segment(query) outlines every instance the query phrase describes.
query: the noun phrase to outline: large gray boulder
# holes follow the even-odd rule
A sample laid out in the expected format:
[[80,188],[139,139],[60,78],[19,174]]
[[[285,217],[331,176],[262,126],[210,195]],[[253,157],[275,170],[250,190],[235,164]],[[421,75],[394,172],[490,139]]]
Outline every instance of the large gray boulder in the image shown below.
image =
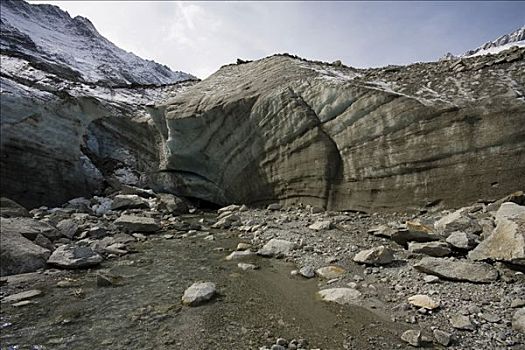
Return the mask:
[[525,219],[518,219],[510,220],[503,218],[497,220],[497,226],[492,234],[483,241],[473,250],[468,255],[470,259],[477,260],[490,260],[501,261],[525,266]]
[[172,194],[164,193],[158,193],[159,203],[159,209],[165,210],[169,213],[177,215],[187,213],[189,208],[185,200]]
[[1,218],[1,222],[2,230],[5,231],[15,232],[20,234],[26,238],[30,240],[34,240],[40,234],[41,234],[50,239],[55,240],[61,237],[61,233],[54,227],[44,222],[30,218],[22,217],[15,218]]
[[258,250],[257,254],[262,256],[269,257],[274,257],[278,258],[283,257],[290,255],[293,249],[295,249],[295,243],[286,240],[278,239],[274,238],[267,242],[262,248]]
[[11,199],[4,197],[0,197],[0,217],[30,217],[30,215],[26,208],[25,208]]
[[489,265],[482,263],[475,263],[466,261],[452,260],[440,258],[429,257],[425,257],[413,266],[416,270],[445,279],[457,281],[465,281],[477,283],[489,283],[496,280],[498,277],[498,271]]
[[20,233],[15,230],[6,229],[7,224],[4,223],[4,219],[2,219],[0,231],[0,276],[24,273],[35,271],[46,266],[46,262],[51,253],[48,249],[43,248],[24,237]]
[[118,195],[114,197],[111,206],[111,210],[117,210],[141,208],[144,209],[149,208],[148,201],[143,198],[139,196],[134,194],[128,195]]
[[59,247],[52,253],[47,262],[49,264],[64,268],[71,269],[84,268],[99,265],[103,260],[102,256],[95,252],[90,247],[79,246],[72,244],[68,244]]
[[153,218],[141,216],[131,215],[121,215],[115,222],[116,225],[121,228],[128,232],[140,232],[149,233],[158,231],[160,229],[160,225],[157,220]]

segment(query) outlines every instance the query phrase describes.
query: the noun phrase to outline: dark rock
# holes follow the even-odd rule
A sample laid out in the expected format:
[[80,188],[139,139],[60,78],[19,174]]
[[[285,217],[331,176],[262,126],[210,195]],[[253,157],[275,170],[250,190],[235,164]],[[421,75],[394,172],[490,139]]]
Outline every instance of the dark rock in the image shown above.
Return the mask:
[[0,216],[9,218],[10,217],[30,217],[29,211],[22,206],[14,201],[10,199],[5,197],[0,197]]

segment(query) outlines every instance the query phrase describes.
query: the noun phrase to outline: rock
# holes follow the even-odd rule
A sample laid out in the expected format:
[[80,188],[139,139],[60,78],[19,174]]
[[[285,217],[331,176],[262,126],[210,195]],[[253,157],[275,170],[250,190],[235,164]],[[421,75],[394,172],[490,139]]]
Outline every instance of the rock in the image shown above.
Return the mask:
[[455,261],[441,258],[425,257],[413,266],[414,268],[419,271],[429,274],[435,275],[441,278],[456,281],[465,281],[477,283],[489,283],[496,280],[498,277],[498,272],[490,265],[482,263],[473,263],[465,261]]
[[408,302],[412,305],[418,307],[424,308],[430,310],[437,309],[440,305],[439,301],[435,301],[427,295],[417,294],[419,295],[415,295],[408,298]]
[[92,206],[92,210],[96,215],[101,216],[107,213],[111,210],[113,200],[109,198],[103,197],[94,196],[93,199],[94,199],[99,203],[97,203]]
[[4,298],[2,301],[8,303],[16,303],[20,301],[33,298],[42,295],[42,291],[38,290],[30,290],[28,291],[22,292],[14,294],[12,294]]
[[510,307],[512,308],[516,308],[520,307],[525,306],[525,299],[523,298],[516,298],[511,301]]
[[130,185],[122,184],[120,187],[120,194],[125,195],[137,195],[144,198],[154,198],[163,194],[161,193],[160,192],[157,196],[154,191],[150,189],[145,189]]
[[0,218],[0,227],[3,232],[15,232],[20,234],[26,238],[30,240],[34,240],[38,234],[41,234],[52,240],[55,240],[61,237],[61,233],[57,231],[54,227],[44,222],[36,220],[31,218],[21,217],[15,218]]
[[330,220],[325,220],[321,221],[318,221],[308,227],[308,228],[316,231],[325,230],[329,230],[332,226],[332,224]]
[[223,207],[217,210],[217,213],[220,214],[227,212],[232,212],[239,211],[241,206],[233,204],[225,207]]
[[361,251],[354,256],[353,261],[356,262],[365,264],[370,265],[383,265],[388,264],[392,262],[394,258],[392,250],[386,247],[382,246],[377,247],[366,250]]
[[422,243],[414,242],[408,242],[408,250],[414,253],[423,254],[435,257],[442,257],[447,256],[451,254],[451,250],[446,242],[435,241],[431,242],[426,242]]
[[400,245],[406,246],[408,242],[426,242],[435,241],[439,239],[439,235],[435,234],[432,228],[426,225],[417,222],[407,221],[406,224],[406,229],[400,229],[394,232],[393,233],[390,238]]
[[237,251],[242,251],[246,250],[251,249],[252,245],[248,243],[241,242],[239,243],[238,244],[236,248]]
[[277,211],[282,209],[282,205],[278,203],[272,203],[267,206],[267,210],[273,211]]
[[311,278],[315,277],[315,271],[313,267],[311,266],[304,266],[299,270],[299,274],[304,277],[307,278]]
[[321,277],[328,280],[338,278],[342,276],[342,275],[346,273],[346,270],[338,266],[337,266],[331,265],[333,266],[328,266],[320,268],[315,271],[316,274]]
[[39,233],[33,242],[41,247],[46,249],[50,251],[53,251],[54,249],[55,248],[53,243],[46,237]]
[[76,222],[74,220],[70,219],[64,219],[66,220],[61,220],[57,225],[57,229],[60,231],[63,236],[68,238],[71,239],[74,237],[78,230],[78,226]]
[[407,343],[415,347],[420,347],[422,344],[422,338],[421,331],[417,330],[407,330],[401,335],[401,339]]
[[116,225],[122,228],[131,233],[136,232],[142,232],[147,233],[154,232],[160,230],[160,226],[158,222],[153,218],[131,215],[121,215],[115,222]]
[[211,282],[196,282],[185,291],[182,297],[182,303],[189,306],[197,306],[210,300],[215,296],[216,292],[216,285]]
[[267,257],[277,257],[277,258],[286,256],[290,255],[291,251],[295,249],[295,244],[292,242],[286,240],[278,239],[273,238],[264,245],[256,254]]
[[525,220],[525,206],[521,205],[511,202],[503,202],[495,214],[496,221],[499,221],[503,219],[511,220],[516,219],[521,219]]
[[159,205],[159,209],[164,210],[169,213],[177,215],[188,213],[189,208],[185,200],[176,196],[172,194],[164,193],[159,193],[158,196],[160,202]]
[[30,217],[29,211],[22,206],[14,201],[10,199],[5,197],[0,197],[0,216],[8,218],[13,217]]
[[329,289],[325,289],[318,292],[318,294],[322,300],[329,302],[334,302],[338,304],[354,304],[358,303],[361,296],[360,292],[354,289],[350,288],[333,288]]
[[102,272],[98,272],[96,275],[96,283],[98,287],[113,287],[118,286],[122,284],[123,279],[121,276],[117,276],[112,274]]
[[500,317],[492,313],[486,311],[478,315],[480,318],[490,323],[497,323],[502,320],[501,319]]
[[236,214],[229,214],[229,212],[224,212],[220,215],[224,215],[223,217],[219,216],[219,220],[214,224],[210,227],[215,228],[220,228],[224,229],[229,228],[240,221],[240,217]]
[[[392,228],[386,225],[381,225],[373,227],[372,227],[366,232],[375,236],[388,238],[392,239],[392,237],[396,231]],[[401,240],[402,242],[405,240]],[[401,243],[404,244],[406,243]]]
[[86,232],[88,237],[94,238],[98,238],[97,239],[105,237],[107,235],[107,231],[106,228],[98,226],[92,226],[94,227],[90,227]]
[[474,248],[478,243],[478,236],[474,235],[474,234],[457,231],[453,231],[446,239],[446,242],[455,248],[463,250],[470,250]]
[[243,263],[238,263],[237,266],[241,269],[245,271],[248,270],[254,270],[258,269],[258,266],[254,265],[255,264]]
[[1,276],[33,272],[46,266],[46,262],[51,253],[49,250],[35,244],[7,225],[4,225],[4,219],[2,218],[0,229],[0,274]]
[[432,275],[427,275],[423,277],[424,282],[427,283],[438,283],[440,281],[439,277]]
[[512,318],[512,328],[517,331],[522,333],[525,334],[525,308],[519,308],[514,314]]
[[466,330],[473,331],[476,329],[475,325],[471,322],[470,317],[465,315],[455,315],[451,317],[450,318],[450,322],[452,326],[453,327],[460,330]]
[[224,259],[229,261],[234,260],[242,259],[244,258],[251,257],[256,254],[255,253],[249,250],[246,250],[242,251],[235,251],[228,255],[228,256]]
[[525,219],[508,219],[501,216],[497,221],[497,225],[493,233],[479,244],[476,248],[470,251],[468,255],[470,259],[479,261],[484,260],[490,260],[501,261],[519,265],[525,266]]
[[434,329],[433,334],[435,339],[437,343],[442,345],[444,346],[448,346],[450,345],[452,340],[452,336],[451,334],[444,331],[438,329]]
[[451,232],[458,231],[474,234],[480,233],[482,230],[481,226],[473,219],[466,217],[464,213],[468,211],[468,208],[461,208],[443,217],[439,220],[434,223],[434,228],[443,234],[443,235],[448,236]]
[[149,203],[143,198],[137,195],[116,195],[113,199],[111,206],[111,210],[135,209],[145,209],[149,208]]
[[70,244],[68,245],[64,245],[59,247],[52,253],[47,262],[49,264],[64,268],[72,269],[89,267],[98,265],[103,261],[102,257],[89,248]]

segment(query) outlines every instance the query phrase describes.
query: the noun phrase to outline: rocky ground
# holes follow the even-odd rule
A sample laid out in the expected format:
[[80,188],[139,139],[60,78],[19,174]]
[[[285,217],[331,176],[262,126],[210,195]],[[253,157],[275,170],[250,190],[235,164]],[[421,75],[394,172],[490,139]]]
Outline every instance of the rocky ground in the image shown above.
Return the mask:
[[[361,348],[448,347],[452,349],[525,349],[525,206],[525,196],[520,191],[494,203],[480,202],[455,211],[442,211],[432,206],[416,214],[392,213],[329,212],[312,206],[282,207],[275,203],[262,210],[234,205],[219,209],[215,214],[206,213],[180,198],[124,185],[119,192],[108,196],[72,200],[60,208],[40,208],[29,211],[4,197],[1,203],[1,240],[2,276],[2,335],[11,334],[14,319],[25,320],[41,299],[49,303],[61,296],[54,290],[66,288],[76,297],[96,303],[96,291],[89,297],[89,287],[77,285],[80,273],[92,277],[97,287],[118,286],[127,278],[115,267],[126,262],[139,265],[163,255],[164,263],[150,262],[148,275],[158,275],[157,281],[136,279],[131,286],[107,290],[133,298],[145,285],[158,286],[166,272],[160,265],[172,266],[165,261],[197,261],[185,268],[202,272],[182,274],[172,287],[178,300],[169,308],[194,308],[215,315],[202,325],[189,316],[193,323],[202,327],[204,343],[193,335],[189,344],[182,341],[189,332],[179,327],[171,333],[179,336],[169,344],[197,348],[226,348],[236,347],[279,349],[315,348]],[[9,338],[2,336],[2,347],[12,345]],[[18,340],[31,337],[23,332],[16,335]],[[230,326],[241,333],[232,339]],[[122,348],[122,343],[113,343],[114,348]],[[44,348],[65,348],[47,344]],[[361,318],[365,324],[353,324]],[[161,329],[163,315],[157,322]],[[336,326],[324,327],[333,321]],[[52,293],[46,289],[51,283]],[[170,348],[165,344],[156,348]]]

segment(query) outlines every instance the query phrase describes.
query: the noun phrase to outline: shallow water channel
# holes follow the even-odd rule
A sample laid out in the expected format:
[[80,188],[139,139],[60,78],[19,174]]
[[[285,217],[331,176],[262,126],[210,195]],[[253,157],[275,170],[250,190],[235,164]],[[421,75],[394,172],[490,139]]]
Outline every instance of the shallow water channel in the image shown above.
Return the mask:
[[[344,306],[328,304],[315,297],[319,288],[317,279],[308,280],[289,275],[295,267],[281,260],[254,257],[243,260],[257,264],[261,269],[243,271],[236,266],[239,261],[224,261],[225,256],[238,244],[237,233],[215,231],[215,241],[209,241],[196,237],[166,240],[160,236],[132,245],[136,252],[117,259],[105,261],[99,269],[88,271],[74,271],[48,276],[18,291],[37,288],[45,292],[31,304],[17,308],[7,304],[1,304],[1,349],[257,349],[265,345],[269,346],[278,337],[293,339],[307,339],[310,347],[324,349],[383,349],[406,348],[398,341],[403,326],[392,323],[376,312],[357,306]],[[211,302],[198,307],[181,306],[181,296],[187,287],[198,280],[216,282],[220,294]],[[98,287],[96,281],[97,270],[105,270],[122,277],[116,287]],[[59,280],[69,280],[70,287],[56,287]]]

